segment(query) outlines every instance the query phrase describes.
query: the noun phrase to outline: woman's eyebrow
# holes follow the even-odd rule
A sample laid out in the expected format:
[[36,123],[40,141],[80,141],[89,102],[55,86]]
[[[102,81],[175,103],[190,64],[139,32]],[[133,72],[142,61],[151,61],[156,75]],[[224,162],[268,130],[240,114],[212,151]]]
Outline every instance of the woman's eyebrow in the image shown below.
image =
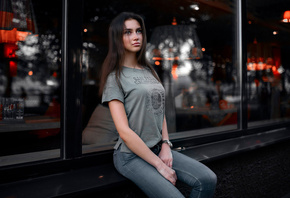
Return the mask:
[[[124,28],[124,30],[133,30],[133,28]],[[137,28],[135,29],[137,30],[141,29],[143,28],[139,27]]]

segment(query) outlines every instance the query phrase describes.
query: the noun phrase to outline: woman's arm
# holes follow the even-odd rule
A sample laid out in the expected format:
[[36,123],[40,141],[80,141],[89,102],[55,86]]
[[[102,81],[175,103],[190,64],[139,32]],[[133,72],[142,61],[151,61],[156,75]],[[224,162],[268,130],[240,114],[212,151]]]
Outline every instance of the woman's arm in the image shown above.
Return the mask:
[[[165,143],[163,143],[161,149],[160,154],[159,152],[159,157],[168,167],[172,168],[173,157],[172,156],[171,149],[169,145]],[[169,140],[168,130],[167,128],[167,124],[165,116],[164,115],[164,119],[162,129],[162,140]]]
[[162,128],[162,140],[169,140],[168,130],[167,127],[167,123],[165,115],[164,118]]
[[130,129],[124,106],[124,104],[118,100],[113,100],[109,102],[109,106],[113,120],[115,124],[117,130],[121,138],[129,149],[134,153],[156,168],[159,173],[173,184],[175,185],[176,181],[177,178],[174,170],[170,168],[165,164],[164,164],[162,160],[152,152],[142,140],[134,131]]

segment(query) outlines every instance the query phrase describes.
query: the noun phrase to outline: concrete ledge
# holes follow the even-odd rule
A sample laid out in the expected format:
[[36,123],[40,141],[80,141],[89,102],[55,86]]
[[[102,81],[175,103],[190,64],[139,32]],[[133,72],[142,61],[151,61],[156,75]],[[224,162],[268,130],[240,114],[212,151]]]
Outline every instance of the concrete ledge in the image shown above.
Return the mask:
[[277,129],[269,131],[263,133],[259,133],[240,137],[217,142],[195,146],[194,147],[180,148],[179,149],[182,153],[195,159],[199,161],[204,161],[202,162],[213,160],[235,154],[240,152],[244,152],[248,150],[252,150],[261,147],[273,144],[285,140],[290,139],[290,130],[287,128],[280,128],[282,129]]

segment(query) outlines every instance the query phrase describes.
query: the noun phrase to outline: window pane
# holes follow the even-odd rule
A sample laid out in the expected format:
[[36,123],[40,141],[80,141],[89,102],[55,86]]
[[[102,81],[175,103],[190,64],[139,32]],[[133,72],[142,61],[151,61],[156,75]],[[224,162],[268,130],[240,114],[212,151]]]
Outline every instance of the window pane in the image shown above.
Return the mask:
[[253,126],[278,122],[284,121],[288,121],[290,116],[289,96],[290,86],[289,81],[290,83],[290,60],[289,56],[290,46],[289,16],[283,19],[285,11],[289,10],[290,0],[272,1],[254,0],[256,1],[248,1],[247,6],[248,25],[247,29],[248,41],[247,47],[248,62],[247,60],[248,80],[247,88],[248,96],[248,111],[249,127]]
[[2,0],[0,6],[0,65],[0,130],[0,156],[1,166],[16,163],[59,157],[60,139],[60,99],[61,61],[61,1],[54,0],[49,2],[32,0]]
[[166,90],[166,117],[171,138],[176,138],[228,130],[237,128],[237,108],[240,102],[239,97],[237,79],[237,69],[234,60],[234,22],[235,16],[234,9],[235,5],[230,1],[170,1],[166,0],[154,1],[129,0],[123,1],[112,0],[103,2],[85,1],[83,59],[84,89],[83,144],[90,144],[84,147],[84,153],[90,148],[101,149],[99,145],[113,145],[118,136],[107,108],[99,105],[101,98],[97,95],[99,82],[100,69],[108,49],[108,40],[107,33],[109,24],[116,15],[123,11],[131,11],[143,16],[146,26],[148,42],[147,57],[157,72]]

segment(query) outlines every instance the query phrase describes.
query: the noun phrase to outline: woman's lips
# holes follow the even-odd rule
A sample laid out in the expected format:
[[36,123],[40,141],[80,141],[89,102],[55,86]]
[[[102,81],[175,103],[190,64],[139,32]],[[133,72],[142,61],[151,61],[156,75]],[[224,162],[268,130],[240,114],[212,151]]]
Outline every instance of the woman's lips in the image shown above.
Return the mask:
[[140,43],[138,42],[134,43],[133,42],[133,46],[137,47],[140,46]]

